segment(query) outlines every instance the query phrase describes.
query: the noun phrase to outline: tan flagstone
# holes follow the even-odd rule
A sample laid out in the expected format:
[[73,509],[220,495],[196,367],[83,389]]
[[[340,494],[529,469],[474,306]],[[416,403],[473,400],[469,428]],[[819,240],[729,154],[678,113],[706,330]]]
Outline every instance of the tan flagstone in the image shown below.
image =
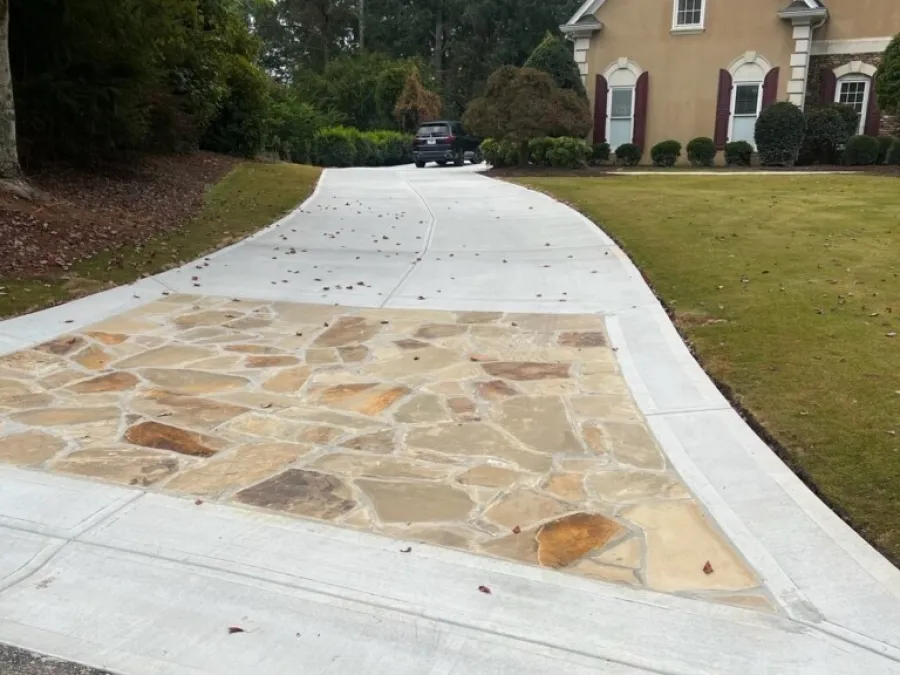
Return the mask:
[[583,559],[564,569],[564,571],[576,574],[590,578],[613,583],[624,583],[633,586],[639,585],[634,570],[627,568],[600,564],[590,559]]
[[594,418],[624,422],[640,422],[641,416],[636,406],[631,398],[627,396],[598,394],[589,396],[574,396],[570,398],[570,403],[575,416],[582,418]]
[[180,365],[190,361],[194,361],[213,355],[209,350],[198,347],[173,345],[155,348],[114,363],[112,367],[123,369],[146,367],[168,367]]
[[178,459],[169,453],[125,446],[120,447],[98,448],[74,452],[52,463],[51,467],[56,470],[131,485],[147,486],[164,479],[178,470]]
[[96,422],[100,422],[120,418],[121,412],[119,408],[110,406],[96,407],[86,407],[47,408],[31,410],[12,414],[10,419],[31,426],[46,426],[77,425]]
[[182,425],[190,427],[211,428],[248,411],[246,407],[204,398],[175,394],[159,389],[149,389],[132,396],[130,403],[131,410],[152,417],[164,417],[166,422],[177,426]]
[[104,333],[133,335],[150,332],[159,328],[158,324],[152,321],[128,318],[120,316],[108,319],[92,325],[85,331],[87,334],[96,333]]
[[517,386],[521,389],[523,394],[531,396],[567,396],[579,394],[581,391],[577,380],[573,379],[564,379],[525,381],[517,382]]
[[309,365],[335,363],[340,361],[337,351],[335,349],[325,348],[311,348],[306,350],[305,355],[305,362]]
[[408,447],[428,450],[454,456],[476,456],[493,457],[511,462],[526,470],[542,472],[548,470],[552,462],[551,455],[528,451],[515,445],[495,428],[482,422],[436,423],[426,428],[414,428],[408,433],[406,441]]
[[582,436],[590,450],[598,454],[607,454],[611,449],[611,443],[606,433],[601,426],[590,423],[586,423],[581,426]]
[[65,369],[67,365],[65,361],[54,355],[32,350],[26,350],[5,355],[0,357],[0,366],[36,376],[45,376],[59,370]]
[[274,355],[264,356],[251,356],[246,358],[245,365],[248,368],[269,368],[293,366],[300,362],[298,358],[286,355]]
[[397,401],[405,396],[410,392],[410,388],[403,386],[374,383],[340,385],[316,391],[310,393],[306,400],[330,407],[339,409],[352,411],[367,415],[377,415],[389,408]]
[[416,350],[425,348],[429,346],[428,342],[412,339],[403,339],[395,341],[394,344],[402,350]]
[[245,489],[235,495],[235,500],[242,503],[326,520],[332,520],[351,511],[356,505],[351,489],[337,477],[318,472],[298,469],[288,469],[282,473],[254,486]]
[[356,436],[342,443],[341,447],[363,452],[381,454],[391,454],[396,448],[396,431],[392,429]]
[[[207,310],[205,311],[195,312],[182,315],[175,318],[173,322],[175,326],[184,329],[205,326],[220,326],[243,316],[243,313],[236,310]],[[122,331],[125,332],[138,332],[136,331]]]
[[583,452],[583,448],[573,434],[562,400],[557,397],[516,397],[497,404],[496,423],[505,429],[527,446],[539,451],[549,453],[560,453]]
[[611,462],[609,457],[601,456],[599,457],[559,457],[555,459],[555,465],[561,472],[577,472],[586,473],[607,470],[610,466]]
[[492,522],[511,530],[516,527],[526,529],[534,525],[566,513],[571,507],[545,495],[529,489],[518,489],[504,497],[485,511],[485,517]]
[[520,330],[539,332],[580,331],[604,331],[605,327],[603,317],[599,315],[553,314],[507,314],[504,320],[505,325],[515,323]]
[[85,377],[85,373],[81,370],[69,369],[62,369],[42,378],[37,382],[40,386],[46,389],[57,389]]
[[382,428],[386,425],[379,420],[368,417],[336,412],[325,409],[297,406],[278,411],[278,415],[284,418],[301,420],[313,423],[320,423],[340,427],[343,431],[351,430],[374,429]]
[[481,543],[480,550],[486,554],[533,564],[538,564],[537,553],[538,548],[534,530],[527,531],[521,527],[519,533],[513,533]]
[[72,360],[88,369],[97,370],[105,369],[110,364],[113,359],[111,355],[98,346],[90,346],[73,357]]
[[249,344],[244,343],[240,344],[230,344],[223,347],[225,351],[242,354],[261,355],[274,355],[281,354],[282,350],[271,345],[257,344]]
[[464,492],[445,485],[428,483],[375,481],[376,480],[356,480],[357,486],[369,497],[380,520],[385,523],[408,522],[420,523],[425,522],[461,521],[467,520],[474,504],[469,496]]
[[81,348],[86,343],[82,337],[73,335],[66,335],[41,344],[34,348],[39,351],[59,356],[69,354]]
[[504,314],[497,312],[485,312],[465,311],[456,313],[456,322],[459,324],[487,324],[496,322],[502,318]]
[[690,493],[682,483],[671,476],[666,474],[638,471],[603,471],[588,476],[586,483],[590,492],[603,500],[614,503],[625,503],[651,498],[680,499],[690,497]]
[[363,361],[368,354],[368,348],[363,345],[355,345],[353,346],[348,346],[338,347],[337,350],[339,355],[344,362],[353,363]]
[[555,474],[546,479],[542,489],[567,502],[578,502],[583,501],[586,497],[584,489],[584,475],[576,473],[569,473],[565,474]]
[[474,401],[466,397],[451,397],[447,399],[447,405],[454,415],[462,417],[470,417],[477,414],[477,407]]
[[362,343],[370,339],[378,332],[381,327],[378,321],[370,321],[363,317],[355,316],[346,316],[340,318],[317,337],[312,344],[316,347],[335,347]]
[[464,333],[466,330],[465,326],[454,324],[427,324],[421,326],[414,335],[414,338],[429,340],[451,337]]
[[471,528],[449,525],[432,526],[418,525],[414,525],[406,527],[391,527],[386,532],[394,536],[408,541],[421,542],[440,546],[466,550],[474,548],[477,542],[485,536]]
[[145,447],[172,451],[189,456],[202,457],[209,457],[216,453],[223,445],[222,441],[202,434],[153,421],[144,421],[128,428],[125,434],[125,440],[133,444]]
[[736,594],[732,595],[726,595],[708,596],[708,599],[735,606],[771,613],[776,611],[775,605],[766,597],[760,594]]
[[36,465],[42,463],[63,449],[67,445],[64,440],[40,431],[29,431],[0,437],[0,461],[7,462],[17,465]]
[[590,393],[615,395],[624,396],[631,396],[628,387],[624,379],[619,373],[607,371],[593,373],[591,372],[586,372],[583,365],[579,383],[584,391]]
[[[722,536],[711,527],[696,503],[687,501],[669,501],[639,504],[622,512],[622,517],[643,528],[646,544],[646,557],[645,574],[647,585],[655,590],[666,592],[701,590],[742,590],[758,586],[758,579]],[[713,573],[706,574],[703,569],[708,561]]]
[[26,394],[19,396],[6,396],[0,404],[0,408],[7,408],[19,410],[25,410],[44,407],[50,405],[54,402],[53,396],[43,393],[35,393],[31,394]]
[[570,365],[566,363],[511,362],[497,361],[499,362],[489,362],[481,364],[482,368],[490,375],[498,378],[522,381],[545,379],[551,379],[566,378],[570,376]]
[[609,439],[613,455],[619,463],[643,469],[661,470],[666,467],[666,461],[655,441],[646,427],[638,423],[605,421],[602,425]]
[[152,383],[176,393],[185,394],[214,394],[242,389],[249,384],[249,380],[238,376],[187,369],[145,369],[140,371],[141,376]]
[[325,472],[372,478],[425,480],[429,481],[446,478],[452,472],[452,467],[432,464],[417,463],[407,459],[381,456],[349,453],[327,453],[309,464],[310,468]]
[[592,550],[605,546],[608,542],[621,534],[624,529],[619,523],[601,514],[575,513],[543,525],[537,533],[538,553],[538,560],[541,565],[552,567],[564,567],[576,561]]
[[414,397],[403,403],[393,414],[394,419],[401,423],[420,423],[449,421],[450,417],[449,412],[442,406],[440,397],[433,395],[423,394]]
[[505,488],[516,482],[523,474],[519,471],[509,468],[487,464],[483,464],[471,468],[456,477],[457,482],[466,485],[488,487]]
[[289,464],[304,456],[312,449],[312,445],[281,442],[258,442],[239,446],[225,456],[218,457],[182,472],[166,484],[166,489],[207,496],[216,495],[257,482],[280,471]]
[[601,331],[575,332],[567,331],[560,334],[558,338],[558,344],[562,346],[581,349],[588,348],[595,348],[608,346],[605,333]]
[[191,368],[196,370],[229,371],[238,369],[242,361],[242,357],[235,355],[227,355],[225,356],[218,356],[205,359],[191,363]]
[[387,380],[397,379],[445,368],[460,361],[460,355],[455,351],[439,347],[431,346],[424,348],[402,353],[391,359],[373,362],[365,366],[363,372],[371,376]]
[[335,427],[320,425],[303,421],[287,419],[270,414],[256,413],[249,413],[231,420],[221,427],[222,431],[234,432],[246,435],[261,437],[276,441],[289,441],[301,443],[326,444],[342,434],[341,430]]
[[592,559],[599,563],[606,565],[612,565],[636,569],[641,567],[643,554],[640,540],[636,537],[631,537],[611,547],[598,554],[592,556]]
[[113,392],[119,392],[134,388],[139,382],[138,378],[133,374],[125,372],[115,372],[105,375],[103,375],[77,382],[69,386],[68,389],[76,393],[83,394],[87,394]]
[[105,345],[109,346],[122,344],[128,340],[130,336],[120,333],[111,333],[100,331],[89,331],[84,333],[91,338]]

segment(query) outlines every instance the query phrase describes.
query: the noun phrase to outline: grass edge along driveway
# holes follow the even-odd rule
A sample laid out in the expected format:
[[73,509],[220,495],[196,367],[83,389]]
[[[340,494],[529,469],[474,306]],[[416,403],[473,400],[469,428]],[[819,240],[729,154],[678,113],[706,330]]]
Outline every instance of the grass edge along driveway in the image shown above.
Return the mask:
[[896,564],[900,564],[900,335],[900,183],[896,178],[848,175],[742,176],[653,176],[606,178],[520,178],[516,182],[548,194],[580,210],[619,242],[675,316],[675,323],[712,377],[730,388],[737,403],[751,413],[780,446],[789,464],[871,543]]

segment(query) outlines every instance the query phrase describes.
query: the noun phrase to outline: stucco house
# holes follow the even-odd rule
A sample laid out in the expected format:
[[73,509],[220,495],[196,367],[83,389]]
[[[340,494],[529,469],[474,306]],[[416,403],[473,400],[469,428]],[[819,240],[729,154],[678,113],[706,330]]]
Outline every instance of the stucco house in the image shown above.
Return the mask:
[[594,115],[594,142],[608,141],[613,149],[626,142],[635,142],[647,151],[657,142],[671,138],[685,143],[698,136],[712,137],[721,150],[727,141],[744,140],[753,143],[754,127],[760,111],[775,101],[788,100],[802,107],[834,101],[850,104],[860,112],[860,134],[900,134],[900,122],[879,112],[872,79],[892,36],[900,31],[900,0],[587,0],[561,29],[574,43],[575,58],[588,90]]

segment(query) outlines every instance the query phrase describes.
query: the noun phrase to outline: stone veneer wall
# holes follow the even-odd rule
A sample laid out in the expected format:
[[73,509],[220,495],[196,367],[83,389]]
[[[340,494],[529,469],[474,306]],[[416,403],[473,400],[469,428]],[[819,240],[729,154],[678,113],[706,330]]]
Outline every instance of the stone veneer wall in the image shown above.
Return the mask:
[[[828,102],[820,101],[820,76],[823,69],[833,70],[852,61],[858,61],[878,67],[880,66],[883,58],[883,53],[860,53],[856,54],[816,55],[810,58],[809,75],[806,93],[806,107]],[[900,116],[882,113],[880,131],[881,135],[891,135],[900,136]]]

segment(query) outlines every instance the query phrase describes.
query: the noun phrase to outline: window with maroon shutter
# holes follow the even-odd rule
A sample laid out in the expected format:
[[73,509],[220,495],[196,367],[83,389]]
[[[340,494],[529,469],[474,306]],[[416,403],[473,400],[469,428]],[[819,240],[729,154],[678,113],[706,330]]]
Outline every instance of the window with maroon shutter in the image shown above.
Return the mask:
[[731,111],[731,99],[733,82],[731,74],[726,70],[722,69],[719,73],[718,84],[718,92],[716,109],[714,139],[717,149],[723,150],[728,140],[728,133]]
[[595,90],[593,122],[594,126],[593,131],[593,138],[595,144],[606,142],[607,113],[608,99],[608,84],[606,79],[603,75],[597,74],[595,80]]
[[877,103],[877,97],[874,84],[874,79],[870,79],[868,87],[868,103],[865,118],[864,131],[865,135],[872,136],[878,136],[880,132],[881,122],[881,112]]
[[767,73],[763,83],[762,102],[761,106],[763,110],[774,104],[777,100],[780,70],[778,67],[774,67]]
[[834,72],[830,69],[821,69],[820,74],[819,99],[819,104],[827,104],[835,101],[837,84],[837,78]]
[[648,72],[644,71],[638,78],[635,87],[634,118],[633,137],[632,142],[640,148],[645,149],[647,120],[649,97],[649,77]]

